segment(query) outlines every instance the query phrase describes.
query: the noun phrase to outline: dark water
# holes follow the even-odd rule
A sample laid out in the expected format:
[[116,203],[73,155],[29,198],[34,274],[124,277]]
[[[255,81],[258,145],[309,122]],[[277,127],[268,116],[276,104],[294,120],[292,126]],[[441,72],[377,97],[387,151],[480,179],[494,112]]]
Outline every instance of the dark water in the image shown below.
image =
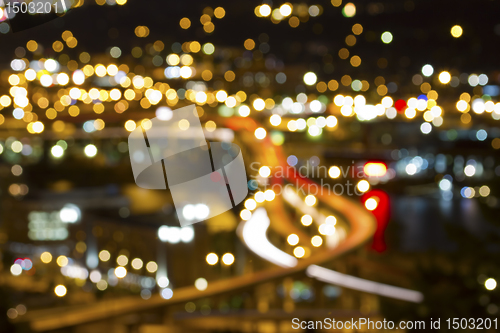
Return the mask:
[[[450,229],[459,229],[475,238],[484,239],[493,234],[500,235],[500,230],[484,212],[489,207],[482,207],[478,199],[466,199],[456,196],[449,202],[438,195],[432,196],[423,196],[391,195],[392,215],[388,231],[396,238],[392,243],[399,251],[408,252],[422,252],[432,250],[440,252],[453,252],[460,251],[462,242],[468,241],[462,237],[458,238],[451,234]],[[498,246],[491,244],[491,250],[498,250]]]

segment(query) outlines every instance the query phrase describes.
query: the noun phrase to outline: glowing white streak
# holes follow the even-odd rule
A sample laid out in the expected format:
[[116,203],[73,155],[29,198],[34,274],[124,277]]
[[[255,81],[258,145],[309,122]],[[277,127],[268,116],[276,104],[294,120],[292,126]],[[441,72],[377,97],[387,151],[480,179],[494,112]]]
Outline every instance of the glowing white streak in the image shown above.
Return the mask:
[[333,284],[347,288],[362,291],[387,297],[417,303],[421,303],[423,300],[423,294],[420,292],[403,288],[388,285],[344,274],[331,270],[315,265],[311,265],[306,270],[306,274],[323,282]]
[[297,265],[297,259],[294,257],[280,250],[270,243],[266,236],[266,232],[270,224],[270,221],[265,209],[261,207],[256,210],[248,221],[244,222],[242,230],[242,237],[245,243],[250,250],[262,258],[279,266],[284,267],[293,267]]

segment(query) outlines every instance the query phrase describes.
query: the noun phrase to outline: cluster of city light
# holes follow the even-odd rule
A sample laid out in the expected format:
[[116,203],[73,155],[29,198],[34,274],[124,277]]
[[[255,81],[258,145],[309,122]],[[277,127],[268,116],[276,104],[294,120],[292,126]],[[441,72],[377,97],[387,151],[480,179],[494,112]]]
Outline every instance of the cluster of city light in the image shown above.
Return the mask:
[[198,220],[202,220],[206,219],[209,215],[210,211],[209,207],[205,204],[199,204],[194,205],[192,203],[187,205],[182,208],[182,214],[184,218],[188,221],[191,221],[196,219]]
[[[105,110],[104,102],[116,102],[114,108],[119,114],[129,108],[129,102],[137,100],[144,109],[161,102],[164,96],[170,106],[175,106],[181,97],[201,105],[206,103],[213,107],[221,103],[226,108],[219,112],[227,113],[227,109],[238,108],[238,114],[244,117],[250,115],[250,108],[242,103],[246,100],[246,93],[242,91],[230,96],[223,90],[209,92],[206,87],[192,85],[186,89],[173,89],[164,83],[155,83],[152,78],[131,73],[126,65],[87,64],[80,69],[75,68],[71,73],[57,72],[62,66],[56,59],[45,59],[29,62],[23,59],[14,59],[11,64],[12,69],[21,73],[10,75],[8,81],[12,85],[11,96],[5,95],[0,97],[0,104],[2,108],[13,104],[15,108],[13,112],[14,117],[28,122],[27,128],[30,133],[37,134],[45,130],[44,124],[36,119],[36,115],[31,112],[32,107],[23,84],[33,81],[39,82],[44,88],[58,85],[62,87],[59,91],[60,98],[50,109],[48,99],[42,96],[33,96],[33,102],[46,111],[47,119],[53,119],[66,108],[71,116],[78,116],[81,110],[73,101],[80,101],[86,104],[93,104],[92,108],[98,114]],[[355,97],[336,95],[333,104],[340,107],[340,114],[347,117],[356,115],[359,121],[368,121],[385,114],[390,119],[395,118],[398,113],[390,96],[385,96],[379,104],[372,105],[366,104],[366,100],[361,94]],[[430,88],[430,84],[423,82],[421,88],[423,92],[425,85],[427,107],[420,97],[408,99],[402,112],[407,119],[414,119],[419,111],[423,111],[424,122],[421,126],[422,133],[427,134],[432,131],[432,125],[439,127],[443,122],[443,109],[436,104],[437,93]],[[189,53],[195,53],[201,50],[206,54],[212,54],[214,50],[213,44],[208,43],[203,45],[193,41],[182,44],[183,54],[171,53],[166,58],[168,68],[179,67],[179,76],[183,67],[193,75],[196,71],[193,58]],[[313,137],[321,135],[323,127],[334,128],[338,120],[332,115],[325,118],[289,120],[286,125],[289,131],[299,131],[307,129],[307,133]],[[287,96],[280,106],[283,111],[295,114],[306,111],[324,112],[330,102],[326,100],[312,100],[308,102],[308,96],[301,92],[297,97],[297,103]],[[470,108],[476,113],[491,112],[493,119],[500,119],[500,104],[478,98],[474,100],[471,107],[468,100],[460,99],[457,103],[457,109],[464,113],[460,119],[467,124],[471,119],[467,113]],[[111,84],[121,86],[125,91],[115,88],[109,90],[93,88],[87,90],[76,87],[85,83],[93,74],[99,78],[108,78]],[[256,111],[275,108],[275,102],[271,99],[254,98],[251,104]],[[102,119],[95,119],[84,123],[84,131],[91,132],[102,129],[106,126]],[[484,74],[470,74],[467,82],[472,86],[488,84],[488,77]],[[457,79],[445,70],[438,74],[439,81],[443,84],[452,84]],[[317,83],[317,75],[313,72],[306,72],[304,76],[304,83],[309,86]],[[434,75],[434,68],[427,63],[422,69],[422,73],[426,78]],[[277,11],[289,15],[295,7],[289,4],[283,4]],[[270,119],[271,126],[278,126],[283,123],[279,114],[273,114]],[[218,14],[211,13],[202,15],[203,25],[214,15],[219,18],[223,17],[222,11],[218,9]],[[272,133],[271,138],[273,143],[281,144],[284,139],[281,133]],[[349,79],[352,89],[357,92],[361,81]],[[137,125],[134,121],[129,120],[124,123],[127,130],[133,130]],[[228,70],[224,75],[225,79],[230,82],[234,79],[234,72]],[[57,131],[64,128],[63,121],[56,121],[52,127]],[[86,63],[91,59],[87,52],[80,54],[81,62]],[[338,88],[320,81],[316,86],[323,91],[323,86],[333,89]],[[267,134],[263,128],[255,133],[259,139],[265,138]],[[63,40],[68,41],[75,37],[66,30],[63,34]],[[31,52],[39,47],[35,41],[30,41],[28,47]],[[355,12],[355,7],[347,3],[342,11]],[[163,50],[164,44],[158,40],[154,45],[157,51]],[[64,153],[56,146],[53,151],[55,157],[60,157]],[[390,32],[385,32],[382,38],[385,42],[392,38]],[[213,73],[204,72],[201,76],[209,80],[213,77]],[[259,12],[267,13],[267,5],[260,5]],[[356,24],[352,29],[355,34],[361,33],[362,29],[355,28]],[[312,6],[308,9],[315,13],[318,6]],[[380,90],[382,96],[387,93],[385,88]],[[64,88],[72,83],[76,86]],[[68,62],[68,68],[74,68]]]
[[158,235],[159,239],[163,242],[167,242],[172,244],[176,244],[180,242],[187,243],[191,242],[194,238],[194,229],[192,226],[178,227],[161,226],[158,230]]
[[[15,319],[19,316],[22,316],[26,314],[27,312],[27,310],[26,305],[22,304],[18,304],[15,308],[9,308],[6,313],[8,318],[11,319]],[[0,18],[1,16],[1,12],[0,13]]]
[[491,192],[490,188],[486,185],[482,185],[484,186],[470,187],[466,186],[461,189],[460,193],[463,198],[471,199],[477,197],[487,197],[489,196]]
[[[244,204],[245,208],[240,212],[240,216],[242,220],[247,221],[252,218],[252,211],[256,209],[259,203],[262,203],[266,201],[270,202],[274,200],[277,194],[271,189],[263,191],[257,191],[252,198],[247,199]],[[270,176],[270,171],[269,167],[265,166],[258,171],[263,170],[263,174]]]
[[[32,81],[37,82],[44,87],[49,88],[55,85],[66,86],[72,83],[74,87],[62,88],[58,91],[59,100],[54,103],[53,107],[49,107],[49,100],[44,96],[33,95],[33,102],[46,111],[47,118],[51,120],[57,117],[59,113],[66,109],[71,116],[76,117],[81,113],[81,107],[74,103],[78,101],[91,105],[95,113],[100,114],[106,109],[104,102],[116,102],[113,108],[117,113],[121,113],[128,109],[131,101],[140,101],[141,108],[148,108],[161,102],[164,97],[170,106],[175,106],[181,97],[195,102],[201,105],[208,103],[212,106],[222,103],[231,108],[236,107],[246,99],[246,95],[242,90],[231,97],[224,91],[207,92],[194,89],[171,89],[168,84],[159,82],[155,84],[152,78],[134,74],[130,72],[128,66],[111,64],[107,66],[100,64],[92,65],[88,64],[79,69],[75,67],[76,61],[70,60],[67,66],[72,73],[56,72],[63,66],[56,60],[50,59],[28,62],[24,59],[13,59],[11,66],[13,70],[25,72],[11,75],[8,81],[13,86],[10,92],[12,97],[5,95],[0,97],[1,109],[13,104],[16,108],[13,114],[15,118],[24,120],[29,123],[27,128],[29,132],[34,134],[41,133],[45,128],[42,122],[36,120],[36,115],[31,112],[33,108],[27,95],[27,90],[22,86]],[[188,78],[195,75],[196,69],[190,66],[193,62],[193,57],[187,53],[178,55],[173,53],[167,56],[167,64],[172,65],[180,64],[184,66],[179,68],[179,77]],[[77,87],[91,81],[87,79],[94,75],[108,80],[110,85],[120,86],[124,91],[117,88],[106,89],[94,88],[87,90]],[[202,46],[197,42],[189,42],[188,52],[196,53],[200,48],[207,55],[212,54],[215,49],[212,43],[207,43]],[[101,119],[85,122],[84,131],[89,132],[103,129],[106,123]],[[65,123],[57,120],[52,126],[55,131],[62,131]],[[223,10],[220,6],[211,14],[220,19],[224,16]],[[33,52],[40,48],[35,41],[30,41],[27,49]],[[86,64],[90,59],[90,55],[84,51],[80,56],[80,61]],[[118,57],[122,51],[115,47],[110,50],[112,57]],[[153,45],[157,51],[162,50],[164,46],[162,42],[158,41]],[[212,73],[204,71],[201,75],[208,80],[212,79]],[[225,76],[228,81],[234,80],[234,73],[226,72]],[[64,31],[63,39],[74,38],[69,31]],[[175,72],[176,66],[167,66],[165,73]],[[127,130],[134,130],[130,120],[124,123]],[[55,156],[61,156],[61,149],[56,147],[53,152]],[[136,33],[148,27],[138,27]],[[178,75],[171,75],[172,79]]]
[[271,21],[276,24],[282,21],[288,20],[289,25],[293,28],[296,28],[301,22],[305,22],[311,17],[316,17],[322,14],[323,8],[319,5],[313,5],[309,6],[305,4],[297,4],[293,5],[290,3],[284,3],[279,6],[273,9],[269,4],[263,4],[256,7],[254,11],[256,16],[264,18],[270,18]]
[[[222,256],[221,260],[223,264],[227,266],[231,266],[234,263],[235,259],[234,255],[231,253],[226,253]],[[212,266],[217,264],[219,261],[219,256],[215,253],[212,252],[207,255],[206,258],[207,263]]]
[[[9,77],[9,82],[15,87],[24,81],[37,81],[43,87],[66,86],[72,81],[74,85],[83,85],[92,74],[100,78],[108,77],[124,88],[128,88],[123,92],[118,89],[95,89],[86,90],[73,87],[62,96],[58,102],[73,116],[77,116],[81,111],[71,103],[77,100],[89,105],[94,103],[93,110],[98,114],[104,111],[103,102],[116,102],[115,110],[120,113],[127,109],[130,102],[142,95],[141,107],[156,105],[164,100],[172,107],[179,101],[180,96],[199,105],[222,106],[236,110],[241,117],[248,117],[254,111],[260,112],[266,110],[274,112],[274,102],[272,98],[256,98],[246,106],[246,94],[242,91],[230,96],[225,90],[203,91],[198,88],[177,90],[154,84],[151,78],[134,75],[121,76],[127,71],[120,71],[117,65],[104,66],[100,64],[75,70],[71,76],[63,72],[57,73],[59,65],[54,59],[43,60],[45,68],[38,71],[30,68],[24,72],[24,79],[21,74]],[[337,124],[337,119],[334,115],[289,120],[281,116],[286,113],[295,114],[306,114],[310,112],[325,112],[332,103],[315,98],[309,99],[306,94],[306,103],[301,95],[295,103],[291,98],[285,98],[281,106],[281,112],[272,114],[268,121],[274,128],[283,124],[290,132],[305,131],[312,137],[321,135],[323,127],[334,128]],[[337,95],[333,101],[340,109],[340,114],[346,117],[355,116],[363,122],[384,115],[393,120],[398,114],[391,97],[385,96],[379,104],[368,106],[362,94],[355,97]],[[423,134],[431,133],[432,125],[439,127],[443,121],[443,109],[436,104],[437,96],[430,97],[436,91],[430,90],[425,98],[409,98],[402,113],[408,119],[414,119],[421,112],[425,122],[420,126]],[[36,121],[36,115],[30,117],[29,100],[22,87],[11,91],[12,98],[6,95],[0,97],[0,108],[12,105],[16,107],[12,113],[15,119],[29,121],[27,129],[31,133],[42,133],[45,128],[43,122]],[[266,4],[256,7],[256,15],[278,21],[288,18],[291,26],[300,20],[293,15],[300,15],[300,6],[305,7],[308,15],[314,17],[322,12],[321,6],[293,5],[286,3],[275,9]],[[170,79],[191,79],[197,73],[189,54],[169,54],[166,59],[168,66],[165,70],[165,76]],[[465,98],[463,93],[455,107],[466,116],[470,109],[476,114],[491,113],[494,119],[500,118],[500,103],[495,103],[487,97],[475,98]],[[246,200],[241,214],[242,220],[251,220],[258,204],[275,199],[275,193],[271,190],[257,192],[253,198]],[[158,233],[160,240],[175,243],[182,239],[182,228],[167,234],[173,227],[167,227]],[[489,196],[490,190],[487,185],[480,187],[464,187],[461,192],[463,197]],[[299,237],[292,233],[286,240],[292,246],[296,246],[293,251],[294,257],[301,258],[306,255],[306,249],[299,245]],[[128,275],[125,267],[129,262],[127,256],[122,254],[116,258],[118,265],[113,272],[119,279]],[[210,43],[201,45],[197,42],[190,42],[189,51],[195,53],[201,50],[207,55],[214,54],[214,46]],[[376,165],[364,170],[368,176],[379,177],[386,173],[387,166]],[[100,119],[88,121],[83,127],[86,132],[103,129],[105,123]],[[488,82],[488,76],[471,74],[468,81],[471,86],[484,85]],[[404,167],[409,176],[420,172],[419,160],[415,158]],[[438,81],[444,85],[452,84],[454,78],[448,70],[438,73]],[[319,77],[313,72],[306,72],[302,81],[308,86],[316,85]],[[51,148],[53,158],[62,158],[67,147],[58,143]],[[335,228],[331,218],[329,223],[320,224],[319,231],[322,235],[330,235]],[[148,123],[149,119],[136,122],[130,119],[125,124],[125,128],[130,131]],[[353,3],[347,3],[342,10],[345,17],[353,17],[357,11]],[[256,139],[262,140],[271,135],[263,126],[254,132]],[[204,14],[200,20],[206,32],[210,28],[212,14]],[[54,120],[61,108],[58,104],[46,111],[47,118]],[[378,202],[376,197],[370,197],[364,204],[368,210],[376,209]],[[99,285],[102,281],[100,271],[90,271],[90,280]],[[94,145],[87,145],[84,150],[85,156],[94,157],[98,151]],[[368,181],[362,179],[357,185],[358,190],[365,193],[371,187]],[[206,290],[208,283],[205,278],[195,280],[195,287],[199,290]],[[210,252],[205,259],[209,265],[216,265],[220,257]],[[474,177],[476,170],[474,165],[467,165],[463,170],[466,177]],[[338,178],[341,174],[340,167],[332,166],[328,173],[331,178]],[[234,255],[227,253],[221,259],[222,264],[231,265],[234,261]],[[433,75],[434,69],[430,64],[422,67],[422,74],[426,77]],[[57,265],[67,268],[70,261],[66,256],[58,256]],[[387,44],[393,41],[393,35],[387,31],[380,36],[382,42]],[[307,227],[313,223],[312,215],[304,214],[301,219],[302,224]],[[67,288],[59,284],[54,291],[58,297],[66,296]],[[452,184],[447,178],[438,183],[441,190],[449,190]],[[323,244],[323,238],[317,235],[312,237],[311,243],[315,248]],[[451,30],[452,37],[459,38],[463,32],[461,26],[455,26]],[[22,59],[15,59],[12,66],[24,70],[27,65]],[[143,267],[142,259],[136,258],[131,261],[131,266],[137,270]],[[304,200],[306,205],[312,207],[316,205],[316,197],[309,195]],[[53,257],[48,251],[41,254],[42,263],[50,263]],[[146,27],[135,30],[138,37],[146,37],[150,30]],[[358,79],[351,82],[352,90],[360,91],[363,84]],[[272,174],[268,166],[258,171],[260,176],[266,178]],[[495,279],[488,279],[485,283],[486,289],[493,290],[496,286]],[[110,253],[104,250],[99,253],[100,260],[107,262],[110,258]],[[202,72],[202,78],[208,82],[214,75],[210,70]],[[229,82],[234,81],[234,72],[228,70],[223,76]],[[157,271],[157,263],[149,262],[146,266],[149,272]],[[162,298],[172,298],[172,291],[167,288],[162,291]],[[16,263],[12,266],[16,272],[24,269],[21,263]],[[183,19],[180,27],[190,27],[191,23]],[[37,100],[38,106],[45,105],[46,101],[43,97]],[[482,131],[476,137],[482,141],[486,139]],[[338,0],[332,0],[332,4],[337,7],[342,3]],[[160,287],[165,288],[169,283],[161,280]],[[127,0],[117,0],[117,4],[124,4]],[[105,0],[96,0],[98,4],[104,4]],[[340,96],[344,99],[339,106],[335,101],[340,102]],[[225,16],[219,11],[217,18]],[[462,117],[462,122],[466,123],[467,117]],[[189,218],[197,213],[187,213]],[[196,211],[193,206],[189,211]]]
[[[421,88],[425,93],[416,98],[412,97],[405,101],[399,99],[396,104],[391,97],[385,96],[379,104],[373,105],[367,105],[364,95],[358,95],[354,97],[338,95],[333,99],[333,104],[340,108],[340,114],[345,117],[355,116],[361,121],[368,121],[384,115],[390,119],[394,119],[400,112],[408,119],[415,119],[420,110],[425,121],[421,126],[421,130],[425,134],[431,133],[432,125],[438,127],[443,124],[443,110],[436,102],[438,95],[436,91],[431,89],[431,84],[423,82]],[[485,95],[481,98],[475,98],[472,108],[469,104],[471,98],[469,94],[463,93],[457,105],[459,111],[466,113],[471,109],[478,114],[485,112],[490,112],[495,120],[500,119],[500,103],[494,103],[489,96]],[[304,105],[308,96],[302,93],[297,96],[297,103],[288,97],[284,99],[281,106],[286,112],[301,113],[308,110]],[[484,85],[488,84],[488,77],[484,74],[479,75],[469,74],[468,81],[470,86]],[[443,84],[453,84],[458,79],[445,70],[438,74],[438,79]],[[304,83],[311,85],[315,84],[317,80],[316,73],[309,72],[304,75]],[[433,76],[434,68],[428,64],[422,67],[422,74],[426,77]],[[354,91],[359,91],[358,80],[348,79]],[[467,123],[472,119],[466,114],[461,117],[462,122]],[[319,91],[324,91],[323,86],[327,86],[324,82],[320,82],[317,87]],[[295,121],[290,123],[289,130],[295,131]],[[275,116],[276,120],[270,119],[271,125],[276,126],[273,122],[279,122]],[[382,97],[388,92],[383,89]],[[317,133],[314,128],[311,133]],[[305,129],[304,125],[298,128]]]
[[[142,269],[144,265],[143,261],[139,258],[135,258],[130,261],[130,263],[133,269],[138,270]],[[101,250],[98,255],[99,259],[103,262],[108,262],[111,258],[111,253],[107,250]],[[125,255],[121,253],[116,259],[118,265],[122,266],[126,266],[129,262],[129,258]],[[146,270],[150,273],[156,272],[159,266],[153,261],[149,261],[145,266]]]
[[[126,267],[129,264],[133,270],[138,271],[145,267],[147,272],[154,273],[158,270],[158,266],[155,261],[150,261],[145,265],[141,258],[136,258],[129,260],[128,256],[124,254],[120,254],[116,258],[117,267],[109,269],[107,281],[104,274],[98,269],[93,269],[90,271],[85,267],[79,265],[72,259],[64,255],[57,256],[56,263],[60,268],[63,276],[80,281],[84,281],[88,279],[95,284],[97,289],[101,291],[107,289],[108,285],[116,286],[118,280],[125,279],[129,273]],[[16,260],[10,269],[12,275],[16,276],[20,275],[23,271],[29,271],[33,266],[33,262],[28,258]],[[144,288],[141,293],[141,296],[146,299],[150,297],[151,293],[149,289],[154,288],[154,279],[149,277],[143,277],[133,274],[135,280]],[[50,252],[46,251],[40,254],[40,261],[44,264],[50,264],[53,260],[53,256]],[[110,252],[106,250],[101,250],[98,255],[99,259],[104,262],[108,262],[111,258]],[[65,285],[58,285],[54,290],[56,296],[61,297],[65,296],[67,292]],[[232,254],[228,253],[223,257],[223,262],[227,265],[231,265],[234,261]],[[164,277],[157,277],[159,287],[164,288],[168,285],[168,280]],[[76,244],[76,250],[81,253],[85,252],[87,246],[82,241]],[[77,282],[77,285],[81,286],[82,282]],[[130,279],[126,284],[132,283]],[[165,290],[163,289],[159,292],[161,293]]]
[[33,263],[29,258],[25,258],[23,259],[17,259],[15,260],[13,265],[11,265],[10,270],[11,274],[15,276],[17,276],[21,275],[23,271],[30,271],[33,267]]

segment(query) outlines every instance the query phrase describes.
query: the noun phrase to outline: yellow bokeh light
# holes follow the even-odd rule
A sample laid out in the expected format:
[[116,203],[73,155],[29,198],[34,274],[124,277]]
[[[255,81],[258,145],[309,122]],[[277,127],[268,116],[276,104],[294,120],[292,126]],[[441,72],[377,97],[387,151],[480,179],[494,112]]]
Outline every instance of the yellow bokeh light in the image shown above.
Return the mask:
[[259,175],[262,177],[266,178],[270,176],[271,174],[271,170],[268,166],[264,166],[259,169]]
[[223,263],[228,266],[233,264],[235,260],[234,255],[230,253],[227,253],[223,255],[222,260]]
[[127,269],[124,267],[120,266],[116,268],[115,267],[114,273],[117,278],[124,278],[127,274]]
[[497,284],[496,280],[492,278],[488,278],[484,283],[486,289],[491,291],[492,290],[496,289],[497,285]]
[[96,75],[99,77],[103,77],[107,74],[106,67],[104,65],[100,64],[98,64],[95,68],[94,70]]
[[224,77],[226,81],[231,82],[235,80],[235,73],[232,71],[227,71],[226,73],[225,71]]
[[431,111],[426,111],[425,113],[424,111],[423,117],[425,121],[429,122],[433,121],[435,117],[434,116]]
[[299,242],[299,237],[295,234],[290,234],[287,238],[287,242],[292,246],[294,246],[298,244]]
[[105,122],[101,119],[97,119],[94,121],[94,125],[95,129],[99,131],[104,129],[105,126]]
[[359,56],[355,55],[356,56],[353,56],[350,60],[351,65],[354,67],[359,67],[361,64],[361,58]]
[[180,61],[180,57],[176,54],[169,54],[166,59],[168,64],[172,66],[174,66],[178,65]]
[[113,64],[109,65],[106,69],[107,73],[111,76],[115,76],[118,72],[119,71],[117,66]]
[[38,43],[36,41],[32,40],[28,41],[26,45],[27,49],[31,52],[35,52],[38,48]]
[[355,35],[359,35],[363,32],[363,28],[361,24],[355,24],[354,26],[353,24],[352,31]]
[[187,18],[185,17],[181,19],[179,24],[182,29],[188,29],[191,25],[191,21]]
[[67,288],[63,285],[57,285],[54,290],[54,293],[59,297],[64,297],[67,293]]
[[124,266],[128,264],[128,257],[122,254],[123,255],[118,256],[116,260],[117,264],[121,266]]
[[141,127],[145,130],[149,130],[150,128],[151,130],[152,124],[151,120],[150,120],[146,118],[141,121]]
[[462,123],[466,124],[470,123],[471,119],[471,118],[470,114],[466,113],[465,113],[461,115],[460,119]]
[[42,122],[38,121],[32,123],[32,128],[35,134],[36,133],[40,133],[44,131],[44,126]]
[[206,81],[210,81],[212,79],[213,75],[211,71],[209,70],[204,70],[201,75],[203,80]]
[[52,257],[51,253],[47,252],[43,252],[40,256],[41,261],[46,264],[51,262],[52,261]]
[[224,8],[220,7],[216,7],[218,8],[215,8],[214,12],[214,16],[219,19],[220,19],[224,17],[226,12],[225,12]]
[[304,257],[305,253],[305,249],[303,247],[299,246],[294,249],[293,253],[295,257],[300,258]]
[[370,185],[368,181],[366,180],[362,180],[357,183],[357,188],[360,192],[364,192],[363,193],[369,190],[370,189]]
[[69,48],[75,48],[78,44],[78,40],[76,38],[72,37],[70,37],[70,39],[69,37],[67,41],[66,39],[66,42]]
[[225,99],[226,101],[228,95],[227,94],[224,90],[221,90],[216,93],[216,97],[217,101],[223,103],[221,102],[225,102]]
[[413,108],[407,108],[405,111],[405,116],[409,119],[413,119],[416,115],[416,110]]
[[185,131],[185,130],[189,129],[190,125],[189,121],[185,119],[183,119],[179,121],[178,126],[181,130]]
[[311,195],[307,195],[304,201],[305,201],[306,205],[310,206],[314,206],[316,204],[317,200],[315,196],[310,194]]
[[131,120],[127,120],[129,121],[126,121],[124,126],[126,130],[130,132],[136,129],[137,125],[136,125],[135,121]]
[[14,74],[13,74],[9,76],[8,80],[9,84],[13,85],[14,86],[19,84],[20,83],[20,79],[18,75]]
[[49,108],[46,112],[46,117],[51,120],[56,118],[57,116],[57,111],[55,109],[51,108]]
[[254,40],[250,39],[246,39],[244,43],[244,45],[245,49],[250,50],[254,49],[255,48],[255,44]]
[[250,199],[246,200],[244,204],[245,208],[251,211],[255,209],[257,206],[257,204],[255,200],[253,199]]
[[281,5],[279,9],[280,14],[285,17],[290,16],[292,12],[292,8],[290,4],[286,3],[282,5]]
[[0,97],[0,105],[4,107],[8,107],[11,103],[12,101],[10,97],[6,95],[4,95]]
[[213,23],[211,22],[209,22],[203,26],[203,28],[206,33],[210,33],[213,32],[215,27]]
[[345,42],[348,46],[352,46],[356,44],[357,40],[355,36],[353,35],[349,35],[345,38]]
[[272,126],[277,126],[281,124],[282,120],[281,116],[277,114],[275,114],[270,117],[270,122]]
[[210,120],[205,123],[205,127],[208,132],[212,132],[215,131],[216,127],[216,123],[214,121]]
[[147,263],[146,268],[148,272],[153,273],[157,271],[158,267],[158,265],[153,261],[151,261]]
[[206,262],[210,265],[214,265],[218,262],[218,258],[217,254],[213,253],[209,253],[206,257]]
[[458,38],[462,36],[463,32],[463,30],[461,26],[460,25],[456,25],[451,28],[451,34],[454,38]]
[[140,259],[138,258],[136,258],[132,260],[131,265],[134,269],[138,270],[142,268],[143,266],[143,261]]
[[276,196],[275,192],[273,190],[269,189],[264,192],[264,196],[265,200],[270,202],[274,200]]
[[366,209],[372,211],[376,209],[378,205],[378,203],[376,199],[372,197],[373,198],[370,198],[365,201],[365,205]]
[[244,209],[240,212],[240,216],[242,220],[246,221],[250,219],[252,215],[252,214],[248,209]]
[[334,179],[338,178],[341,174],[341,171],[339,167],[337,166],[333,166],[329,169],[328,173],[330,177]]
[[267,134],[267,132],[264,128],[260,127],[255,130],[254,134],[257,139],[261,140],[265,138]]
[[252,104],[255,110],[260,111],[261,111],[265,108],[266,104],[264,100],[260,98],[258,98],[254,100]]
[[146,26],[137,26],[135,30],[135,33],[137,37],[143,38],[148,36],[150,32],[149,28]]
[[57,261],[58,266],[62,267],[66,266],[69,262],[68,258],[65,256],[62,255],[60,256],[56,259],[56,263]]
[[492,141],[491,146],[492,144],[493,149],[497,149],[496,150],[500,149],[500,138],[494,138]]
[[259,7],[259,13],[262,17],[266,17],[270,15],[271,13],[271,7],[269,5],[265,4],[264,4]]
[[451,80],[451,74],[449,72],[445,71],[444,71],[439,74],[439,81],[443,84],[448,84]]
[[290,26],[293,28],[294,28],[298,27],[300,23],[300,19],[298,17],[294,16],[292,16],[291,18],[290,16],[289,22],[288,20]]
[[211,19],[210,15],[206,14],[203,14],[200,18],[200,22],[203,24],[205,24],[211,21]]
[[311,244],[315,247],[318,247],[322,245],[323,241],[322,237],[317,235],[315,236],[313,236],[311,240]]
[[70,38],[74,36],[73,35],[71,31],[66,30],[66,32],[65,30],[62,34],[62,38],[65,42],[66,41]]
[[311,216],[307,214],[301,217],[301,223],[305,226],[310,226],[312,224],[313,220]]

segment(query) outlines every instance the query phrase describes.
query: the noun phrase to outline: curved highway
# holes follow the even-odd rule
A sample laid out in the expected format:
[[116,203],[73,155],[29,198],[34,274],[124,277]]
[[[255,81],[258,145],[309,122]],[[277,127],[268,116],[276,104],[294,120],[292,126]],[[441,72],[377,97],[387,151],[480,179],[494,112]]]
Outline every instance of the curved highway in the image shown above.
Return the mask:
[[[253,285],[280,278],[305,270],[310,266],[323,264],[362,245],[371,238],[375,230],[375,221],[372,215],[359,204],[345,197],[322,194],[318,194],[317,198],[333,210],[345,216],[350,228],[345,238],[337,246],[317,251],[307,258],[298,260],[297,266],[289,268],[276,267],[253,273],[216,281],[210,281],[206,290],[200,291],[193,286],[174,289],[174,293],[171,299],[165,300],[158,294],[153,295],[150,299],[144,300],[138,296],[128,297],[97,302],[91,305],[85,305],[47,310],[33,311],[25,317],[33,330],[38,331],[54,330],[109,318],[129,313],[144,311],[155,308],[225,293],[249,287]],[[259,125],[250,118],[225,119],[225,126],[239,132],[244,142],[265,165],[274,167],[278,166],[287,167],[281,147],[273,145],[267,136],[260,144],[256,144],[253,132]],[[269,204],[271,219],[271,228],[283,236],[293,233],[306,237],[302,231],[293,225],[284,208],[284,202],[279,196]],[[296,173],[288,176],[288,181],[295,184],[313,184],[314,182]]]

